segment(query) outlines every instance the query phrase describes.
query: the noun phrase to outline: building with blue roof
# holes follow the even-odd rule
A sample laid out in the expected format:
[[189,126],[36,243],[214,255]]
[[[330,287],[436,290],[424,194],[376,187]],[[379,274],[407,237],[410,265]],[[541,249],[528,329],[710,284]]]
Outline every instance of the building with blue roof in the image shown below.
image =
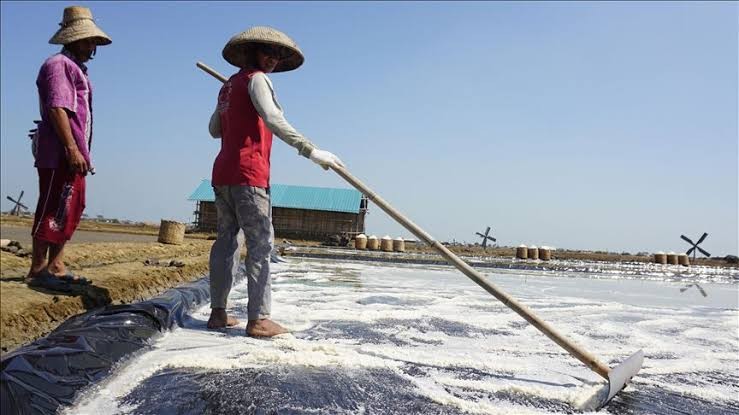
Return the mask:
[[[309,239],[323,239],[335,235],[344,235],[352,236],[365,232],[365,217],[368,206],[367,198],[355,189],[328,188],[277,184],[272,184],[270,190],[272,205],[272,220],[276,236]],[[204,179],[187,199],[196,202],[195,221],[196,228],[201,231],[216,231],[217,222],[214,193],[209,179]]]

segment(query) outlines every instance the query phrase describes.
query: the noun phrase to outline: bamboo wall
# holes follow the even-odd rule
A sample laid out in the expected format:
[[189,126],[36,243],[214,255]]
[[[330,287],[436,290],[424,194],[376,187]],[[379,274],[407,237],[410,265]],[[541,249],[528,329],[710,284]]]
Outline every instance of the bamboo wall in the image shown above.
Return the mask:
[[276,236],[311,239],[323,239],[328,236],[346,233],[351,236],[364,232],[364,213],[360,214],[297,209],[279,208],[274,207],[272,220]]
[[[351,236],[365,232],[365,209],[358,213],[331,212],[311,210],[280,208],[274,207],[272,220],[276,237],[285,237],[322,240],[329,236],[346,233]],[[215,231],[217,227],[217,216],[214,202],[200,201],[196,213],[196,223],[198,231]]]
[[199,201],[197,209],[195,213],[196,218],[195,220],[198,231],[217,231],[217,216],[215,204],[214,202],[203,201]]

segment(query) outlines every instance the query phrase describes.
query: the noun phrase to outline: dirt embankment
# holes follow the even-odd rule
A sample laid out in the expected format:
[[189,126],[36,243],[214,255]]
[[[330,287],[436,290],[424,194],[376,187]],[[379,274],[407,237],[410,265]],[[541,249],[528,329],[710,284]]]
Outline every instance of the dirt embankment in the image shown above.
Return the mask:
[[[66,249],[65,261],[69,269],[92,280],[92,284],[78,295],[67,295],[41,289],[31,289],[22,281],[30,265],[30,257],[22,258],[8,252],[0,252],[0,347],[3,354],[21,345],[47,334],[67,318],[93,308],[110,304],[125,304],[150,298],[170,288],[196,279],[207,273],[209,252],[212,241],[186,239],[182,245],[166,245],[154,242],[148,243],[95,243],[69,244]],[[173,259],[182,262],[177,266],[150,266],[143,263],[152,259],[165,263]]]
[[[130,234],[139,235],[158,235],[159,231],[159,226],[148,224],[130,224],[106,222],[90,219],[82,219],[76,231],[104,232]],[[0,217],[0,223],[5,226],[22,227],[26,227],[30,229],[33,223],[33,216],[18,216],[3,214]],[[194,239],[207,239],[212,235],[205,233],[188,233],[185,238]]]
[[[128,233],[135,234],[158,235],[158,227],[150,225],[131,225],[102,222],[87,219],[83,219],[77,229],[82,230],[107,232]],[[8,226],[21,226],[30,228],[33,222],[33,216],[18,216],[3,214],[1,217],[2,224]]]
[[[614,262],[641,262],[648,263],[654,261],[653,254],[642,255],[636,254],[599,251],[569,250],[558,249],[551,251],[551,259]],[[446,247],[456,254],[462,256],[477,256],[485,258],[514,258],[516,250],[516,247],[489,247],[484,249],[480,246],[451,245]],[[698,258],[694,261],[691,256],[690,263],[695,265],[727,267],[738,268],[739,264],[729,262],[723,258]],[[418,253],[435,254],[437,250],[424,244],[417,245],[406,245],[406,252],[413,253]]]

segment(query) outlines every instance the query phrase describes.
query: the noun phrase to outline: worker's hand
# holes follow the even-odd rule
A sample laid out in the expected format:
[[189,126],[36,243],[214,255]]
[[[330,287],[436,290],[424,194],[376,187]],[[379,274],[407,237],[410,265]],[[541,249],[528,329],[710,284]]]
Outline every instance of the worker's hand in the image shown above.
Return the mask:
[[337,156],[330,152],[318,149],[314,149],[309,156],[310,160],[318,164],[326,170],[330,167],[340,166],[338,167],[346,167],[343,163]]
[[69,165],[74,172],[78,172],[83,175],[86,175],[88,171],[88,166],[86,161],[81,153],[77,147],[75,147],[66,149],[66,155]]

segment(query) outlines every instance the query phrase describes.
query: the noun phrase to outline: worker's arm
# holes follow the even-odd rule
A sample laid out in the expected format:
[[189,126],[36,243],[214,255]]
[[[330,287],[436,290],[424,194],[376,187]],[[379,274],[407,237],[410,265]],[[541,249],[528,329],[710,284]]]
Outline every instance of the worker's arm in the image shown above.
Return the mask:
[[51,107],[49,111],[50,118],[57,135],[64,147],[66,158],[72,170],[80,173],[84,175],[87,174],[88,168],[87,162],[80,151],[72,134],[69,118],[65,108],[55,107]]
[[264,73],[258,72],[252,76],[248,88],[250,97],[257,111],[272,132],[289,145],[297,149],[300,155],[308,158],[315,147],[312,143],[287,122],[284,116],[283,111],[277,102],[270,81]]
[[332,165],[344,166],[340,159],[330,152],[319,149],[293,127],[289,123],[285,118],[283,111],[276,99],[271,82],[267,76],[260,72],[253,75],[249,83],[249,94],[256,110],[265,122],[270,130],[289,145],[297,149],[299,154],[310,159],[321,166],[325,169]]

